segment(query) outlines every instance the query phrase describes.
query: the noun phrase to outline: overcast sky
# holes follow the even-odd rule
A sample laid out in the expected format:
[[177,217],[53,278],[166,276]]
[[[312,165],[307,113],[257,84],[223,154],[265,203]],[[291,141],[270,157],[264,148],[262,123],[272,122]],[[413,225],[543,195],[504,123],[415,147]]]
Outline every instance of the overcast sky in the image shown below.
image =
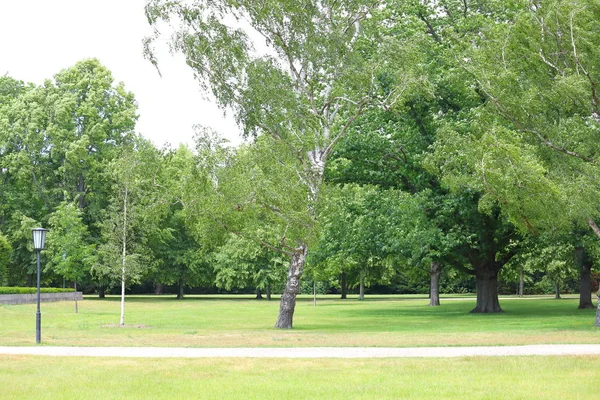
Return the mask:
[[191,70],[186,66],[182,56],[173,56],[168,53],[166,43],[159,51],[159,64],[163,78],[159,76],[156,70],[142,55],[142,39],[151,32],[144,15],[145,0],[0,0],[0,75],[6,74],[20,80],[40,84],[61,70],[73,66],[78,60],[95,57],[112,72],[116,82],[123,81],[126,89],[134,93],[139,105],[139,116],[137,131],[161,147],[166,141],[176,147],[180,142],[191,144],[193,133],[192,125],[199,124],[210,126],[232,141],[239,142],[239,130],[232,120],[224,118],[222,112],[213,104],[202,99],[199,86],[193,78]]

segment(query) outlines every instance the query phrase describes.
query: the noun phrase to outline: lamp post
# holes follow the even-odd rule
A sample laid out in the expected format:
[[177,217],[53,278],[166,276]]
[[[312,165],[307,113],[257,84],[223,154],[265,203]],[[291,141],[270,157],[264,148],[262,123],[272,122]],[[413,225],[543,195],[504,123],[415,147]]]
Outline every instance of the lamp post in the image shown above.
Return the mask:
[[40,253],[44,248],[45,242],[45,238],[47,230],[42,228],[36,228],[32,229],[34,248],[37,252],[37,300],[36,323],[36,342],[38,345],[41,341],[41,323],[40,300]]

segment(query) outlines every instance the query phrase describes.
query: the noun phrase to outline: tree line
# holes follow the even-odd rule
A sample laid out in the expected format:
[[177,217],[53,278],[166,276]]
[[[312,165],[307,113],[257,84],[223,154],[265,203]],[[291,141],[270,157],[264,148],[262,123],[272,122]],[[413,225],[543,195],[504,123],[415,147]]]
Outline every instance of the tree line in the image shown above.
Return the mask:
[[[135,132],[136,100],[97,60],[84,60],[37,87],[4,76],[0,81],[1,214],[3,279],[13,284],[26,284],[34,265],[28,243],[31,226],[42,224],[50,228],[47,269],[69,280],[93,282],[100,293],[115,285],[146,281],[178,287],[216,285],[227,290],[250,285],[268,294],[274,289],[283,291],[276,328],[290,328],[303,275],[336,284],[343,291],[356,284],[362,296],[365,286],[393,281],[400,274],[412,282],[429,278],[432,305],[439,305],[439,277],[475,277],[477,302],[473,312],[502,312],[498,297],[498,278],[522,282],[537,277],[556,287],[576,273],[580,276],[580,308],[592,308],[592,268],[598,259],[598,165],[600,125],[597,88],[600,5],[592,1],[363,1],[151,1],[146,6],[147,21],[157,29],[144,43],[145,56],[160,69],[152,48],[161,35],[170,33],[171,48],[184,54],[202,87],[237,120],[247,141],[234,149],[212,131],[198,127],[195,148],[158,149]],[[256,34],[266,43],[267,52],[256,50]],[[163,32],[167,20],[174,32]]]

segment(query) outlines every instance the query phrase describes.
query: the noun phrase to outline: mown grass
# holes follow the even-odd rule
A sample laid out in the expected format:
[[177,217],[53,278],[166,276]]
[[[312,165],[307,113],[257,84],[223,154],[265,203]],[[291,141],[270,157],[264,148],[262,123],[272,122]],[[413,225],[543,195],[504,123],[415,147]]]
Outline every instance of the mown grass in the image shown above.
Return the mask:
[[[104,300],[89,297],[79,303],[79,313],[75,315],[73,302],[42,303],[42,344],[66,346],[169,346],[192,347],[294,347],[321,346],[374,346],[385,347],[541,344],[539,343],[600,343],[600,329],[594,327],[595,310],[578,310],[576,298],[556,300],[550,298],[530,299],[505,298],[500,301],[505,313],[493,315],[469,314],[476,301],[472,298],[442,299],[442,307],[428,307],[427,300],[396,296],[373,296],[362,302],[355,299],[342,300],[332,297],[320,298],[315,308],[309,297],[299,298],[292,331],[282,331],[273,329],[279,306],[278,301],[259,301],[240,296],[190,296],[183,301],[169,297],[143,296],[129,296],[126,301],[126,328],[119,327],[119,298],[114,296]],[[0,345],[33,345],[35,341],[35,305],[0,305]]]
[[3,399],[177,399],[193,398],[210,399],[428,399],[577,399],[592,398],[597,395],[600,356],[570,357],[478,357],[451,359],[398,359],[356,360],[327,359],[311,360],[285,359],[127,359],[0,356],[1,395]]

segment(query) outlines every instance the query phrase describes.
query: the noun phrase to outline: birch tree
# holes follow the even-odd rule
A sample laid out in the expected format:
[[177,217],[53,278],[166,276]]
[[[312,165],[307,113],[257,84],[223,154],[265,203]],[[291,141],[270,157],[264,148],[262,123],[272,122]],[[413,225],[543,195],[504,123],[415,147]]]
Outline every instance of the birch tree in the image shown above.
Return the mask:
[[[323,174],[332,150],[357,118],[369,107],[389,107],[401,100],[402,92],[417,80],[408,76],[409,68],[403,68],[413,54],[390,36],[381,36],[376,28],[385,18],[386,2],[374,0],[332,1],[310,0],[295,1],[257,0],[178,1],[150,0],[146,8],[147,21],[156,28],[155,35],[145,41],[146,55],[157,66],[152,47],[168,25],[173,28],[170,44],[173,51],[183,53],[204,91],[210,92],[220,107],[231,112],[247,136],[268,136],[272,142],[281,144],[296,160],[297,167],[288,179],[306,187],[308,199],[305,211],[309,225],[314,227],[323,181]],[[306,235],[280,249],[291,258],[285,292],[282,296],[276,328],[292,329],[295,301],[302,275],[309,243],[314,232],[312,227]]]

